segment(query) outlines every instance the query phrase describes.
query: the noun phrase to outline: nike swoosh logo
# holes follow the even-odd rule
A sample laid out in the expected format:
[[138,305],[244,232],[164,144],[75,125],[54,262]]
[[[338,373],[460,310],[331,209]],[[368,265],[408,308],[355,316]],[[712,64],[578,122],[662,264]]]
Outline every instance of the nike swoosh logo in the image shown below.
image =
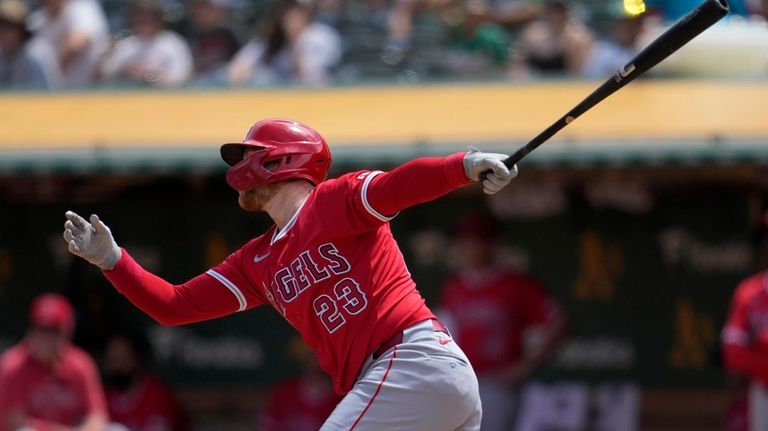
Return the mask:
[[262,261],[269,256],[271,252],[267,252],[266,254],[259,256],[260,255],[255,255],[253,259],[254,263],[258,263]]
[[442,339],[444,338],[439,338],[438,340],[441,345],[446,345],[454,340],[451,339],[449,338]]

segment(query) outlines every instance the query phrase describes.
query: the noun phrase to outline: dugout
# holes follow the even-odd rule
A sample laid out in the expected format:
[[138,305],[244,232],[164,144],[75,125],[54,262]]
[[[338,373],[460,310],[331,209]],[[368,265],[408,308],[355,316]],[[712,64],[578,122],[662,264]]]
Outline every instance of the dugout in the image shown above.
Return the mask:
[[[264,116],[291,116],[313,125],[326,135],[336,156],[332,175],[364,167],[387,169],[413,157],[459,151],[470,145],[506,152],[516,148],[593,89],[593,82],[524,83],[247,91],[109,92],[46,94],[5,94],[0,101],[0,222],[8,228],[0,238],[0,349],[20,337],[29,299],[42,289],[62,291],[77,300],[80,316],[94,323],[78,333],[79,341],[98,354],[98,341],[113,324],[145,324],[156,351],[156,368],[180,389],[185,404],[203,425],[247,416],[262,400],[263,388],[291,372],[285,347],[292,330],[269,309],[172,330],[155,326],[118,296],[92,267],[71,260],[63,251],[60,233],[65,208],[98,213],[110,224],[119,243],[131,249],[141,262],[177,282],[194,275],[267,227],[267,217],[243,215],[223,181],[224,164],[218,159],[217,144],[239,138],[253,121]],[[539,278],[566,308],[572,331],[551,364],[536,375],[539,382],[583,384],[592,395],[604,383],[631,383],[641,389],[640,414],[644,428],[718,429],[727,395],[726,382],[716,356],[719,333],[734,284],[753,270],[759,257],[753,238],[766,207],[768,152],[768,85],[762,82],[682,81],[640,81],[608,99],[525,159],[513,188],[487,201],[476,187],[459,191],[442,200],[407,210],[392,225],[427,300],[434,301],[450,261],[439,252],[450,243],[450,227],[459,215],[486,206],[505,222],[502,258]]]

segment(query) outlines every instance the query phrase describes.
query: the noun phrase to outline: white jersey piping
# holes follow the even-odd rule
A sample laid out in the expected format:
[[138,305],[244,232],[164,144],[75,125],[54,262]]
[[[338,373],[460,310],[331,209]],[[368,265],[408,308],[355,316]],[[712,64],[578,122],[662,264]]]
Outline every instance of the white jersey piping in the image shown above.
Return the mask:
[[241,290],[237,286],[224,276],[216,271],[212,269],[205,272],[210,275],[224,285],[236,298],[239,304],[238,312],[244,311],[247,307],[247,302]]
[[371,206],[368,200],[367,195],[368,187],[372,179],[378,175],[384,173],[381,171],[372,171],[365,179],[361,190],[361,194],[362,202],[366,210],[373,216],[379,220],[384,222],[388,222],[395,218],[398,213],[397,213],[392,216],[388,217],[383,215]]

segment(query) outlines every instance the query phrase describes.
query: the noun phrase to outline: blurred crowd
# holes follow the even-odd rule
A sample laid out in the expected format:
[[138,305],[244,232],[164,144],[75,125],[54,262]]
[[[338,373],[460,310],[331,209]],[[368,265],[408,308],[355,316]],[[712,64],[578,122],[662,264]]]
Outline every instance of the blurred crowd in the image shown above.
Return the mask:
[[[631,0],[595,0],[576,2],[549,0],[276,0],[265,1],[225,0],[0,0],[0,86],[5,88],[62,89],[127,86],[131,87],[320,85],[385,80],[408,83],[424,80],[479,78],[514,79],[543,76],[602,78],[611,75],[637,52],[642,33],[650,27],[662,27],[693,9],[699,1]],[[731,15],[748,19],[768,15],[768,0],[731,0]]]

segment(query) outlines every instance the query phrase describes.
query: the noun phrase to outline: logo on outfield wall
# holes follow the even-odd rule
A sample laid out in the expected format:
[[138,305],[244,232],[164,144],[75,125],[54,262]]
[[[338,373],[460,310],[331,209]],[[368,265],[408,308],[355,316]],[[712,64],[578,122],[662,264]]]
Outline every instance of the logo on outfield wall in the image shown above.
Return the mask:
[[249,370],[261,368],[264,361],[264,350],[262,344],[250,338],[233,335],[228,336],[206,337],[183,328],[154,327],[148,334],[156,357],[161,362],[172,362],[183,368],[214,370]]
[[559,368],[570,370],[632,370],[637,364],[635,346],[631,339],[621,337],[599,336],[573,336],[563,342],[554,359],[554,365]]
[[580,300],[600,300],[607,301],[613,298],[615,291],[615,279],[624,272],[624,259],[622,251],[617,245],[609,243],[602,238],[598,232],[590,229],[585,231],[581,235],[579,250],[579,271],[571,290],[574,296]]
[[678,267],[688,267],[699,273],[744,273],[749,269],[753,256],[753,251],[748,241],[742,240],[706,241],[679,227],[673,227],[663,230],[658,236],[658,241],[665,264]]
[[669,358],[670,365],[675,368],[704,368],[707,364],[710,350],[716,340],[716,331],[713,318],[710,314],[696,310],[688,299],[679,299],[676,304],[675,325],[675,334],[672,348]]

